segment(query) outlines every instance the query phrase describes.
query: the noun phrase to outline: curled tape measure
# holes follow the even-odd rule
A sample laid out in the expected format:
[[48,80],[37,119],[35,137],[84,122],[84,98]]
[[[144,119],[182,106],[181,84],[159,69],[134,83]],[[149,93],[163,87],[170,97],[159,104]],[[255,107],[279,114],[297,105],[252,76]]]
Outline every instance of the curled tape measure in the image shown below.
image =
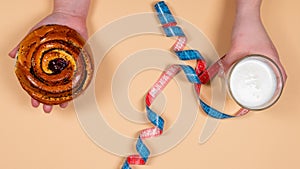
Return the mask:
[[209,82],[209,80],[219,72],[219,70],[223,69],[222,64],[222,58],[207,69],[206,61],[198,50],[183,50],[186,46],[187,42],[187,38],[184,33],[182,29],[178,26],[176,21],[168,7],[163,1],[159,1],[161,2],[156,3],[154,7],[157,13],[158,18],[167,37],[177,37],[176,41],[172,47],[173,52],[177,55],[180,60],[197,60],[195,69],[188,65],[184,65],[176,64],[169,66],[161,75],[154,85],[150,89],[146,95],[145,101],[148,120],[153,124],[153,127],[142,130],[139,135],[136,145],[136,151],[139,153],[136,155],[129,155],[123,164],[122,169],[131,169],[130,165],[145,165],[150,155],[150,151],[144,143],[143,140],[150,138],[159,136],[163,133],[164,125],[164,119],[157,114],[150,108],[152,103],[155,99],[164,89],[168,84],[181,70],[185,73],[187,80],[193,84],[199,100],[200,105],[203,111],[208,115],[214,118],[223,119],[241,116],[246,114],[250,111],[248,109],[242,108],[233,115],[225,114],[211,107],[203,101],[200,97],[200,93],[201,85]]

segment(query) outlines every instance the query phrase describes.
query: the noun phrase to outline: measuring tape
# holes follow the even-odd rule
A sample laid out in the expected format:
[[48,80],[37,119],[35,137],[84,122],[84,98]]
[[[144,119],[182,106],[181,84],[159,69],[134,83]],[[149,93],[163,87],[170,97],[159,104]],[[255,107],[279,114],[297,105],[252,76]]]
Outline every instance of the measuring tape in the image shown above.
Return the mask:
[[197,62],[195,69],[188,65],[175,64],[168,67],[161,75],[154,85],[150,89],[146,95],[145,101],[146,103],[147,118],[153,125],[153,127],[142,130],[139,135],[136,145],[136,150],[139,154],[128,156],[123,164],[122,169],[131,169],[130,165],[145,165],[150,155],[150,152],[146,145],[143,142],[144,139],[160,136],[163,132],[164,124],[164,119],[153,111],[150,107],[153,102],[156,98],[164,89],[168,84],[181,70],[185,73],[187,80],[193,84],[199,100],[200,105],[203,111],[208,115],[214,118],[219,119],[225,119],[240,116],[247,114],[250,110],[242,108],[235,113],[235,115],[229,115],[221,112],[211,107],[203,101],[200,97],[200,93],[201,85],[209,82],[211,78],[217,74],[220,70],[224,70],[222,66],[222,60],[225,56],[223,57],[207,69],[207,65],[205,60],[198,50],[183,50],[186,46],[187,42],[187,38],[184,33],[182,29],[178,26],[176,21],[168,7],[163,0],[154,5],[158,18],[167,37],[177,37],[176,41],[172,47],[173,52],[177,55],[180,60],[196,60]]

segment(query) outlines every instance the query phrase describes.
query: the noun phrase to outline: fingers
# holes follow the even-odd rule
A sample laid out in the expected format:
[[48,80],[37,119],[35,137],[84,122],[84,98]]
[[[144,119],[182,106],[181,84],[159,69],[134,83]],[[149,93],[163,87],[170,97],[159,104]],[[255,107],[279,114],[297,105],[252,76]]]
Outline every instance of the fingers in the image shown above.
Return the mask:
[[[19,45],[21,44],[18,44],[17,46],[10,51],[8,55],[12,58],[15,58],[18,50],[19,49]],[[28,33],[29,33],[35,29],[38,25],[37,25],[32,28],[31,29]]]
[[286,82],[287,78],[287,74],[281,62],[279,61],[276,62],[279,67],[280,70],[283,78],[284,84]]
[[50,113],[52,110],[53,106],[52,105],[48,105],[44,104],[43,107],[44,112],[46,113]]
[[[242,54],[238,52],[236,54],[233,52],[229,52],[225,58],[223,59],[222,60],[223,65],[225,69],[225,70],[231,67],[234,63],[235,62],[240,59],[244,57],[245,56],[250,55],[250,52],[246,52]],[[275,51],[275,53],[271,51],[272,52],[259,52],[263,55],[269,58],[275,62],[275,63],[279,68],[282,75],[283,81],[285,83],[287,79],[287,74],[284,67],[280,61],[278,56]],[[258,52],[251,52],[254,53],[260,53]]]
[[221,62],[225,72],[230,69],[230,68],[234,63],[235,62],[240,58],[236,55],[231,55],[233,54],[229,52],[229,53],[223,56],[220,60],[220,62]]
[[15,58],[18,50],[18,46],[16,47],[10,51],[8,55],[12,58]]
[[[45,113],[50,113],[52,109],[52,106],[50,105],[45,105],[47,104],[43,105],[43,109]],[[40,102],[32,98],[31,101],[32,106],[36,108],[39,107],[40,103]]]
[[40,105],[40,102],[32,98],[31,101],[32,106],[36,108]]
[[66,108],[68,106],[68,102],[66,102],[61,104],[60,105],[61,108]]
[[[52,105],[48,105],[44,104],[43,107],[44,112],[46,113],[50,113],[52,111],[53,107]],[[35,108],[39,107],[40,103],[40,102],[32,98],[31,99],[31,103],[34,108]],[[66,102],[59,105],[61,108],[66,108],[68,106],[68,102]]]

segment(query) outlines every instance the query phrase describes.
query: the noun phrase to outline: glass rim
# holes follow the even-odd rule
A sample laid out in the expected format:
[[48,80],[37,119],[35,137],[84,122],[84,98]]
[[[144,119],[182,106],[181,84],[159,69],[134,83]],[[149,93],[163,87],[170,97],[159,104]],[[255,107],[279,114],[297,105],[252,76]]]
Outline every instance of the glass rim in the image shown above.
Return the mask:
[[[269,108],[275,104],[279,99],[282,93],[284,84],[283,79],[283,75],[278,65],[275,61],[264,55],[258,54],[251,54],[245,56],[233,63],[233,64],[230,68],[226,79],[227,81],[228,90],[232,99],[241,107],[249,110],[256,111],[264,110]],[[277,81],[277,84],[276,89],[273,96],[271,98],[269,103],[262,104],[261,106],[257,106],[257,108],[250,108],[243,105],[237,101],[233,94],[231,90],[230,84],[230,80],[232,71],[236,66],[239,63],[244,60],[248,59],[250,58],[260,58],[268,61],[276,69],[272,69],[273,71],[276,71],[277,70],[279,77],[276,77]],[[274,73],[277,75],[277,73],[275,72]]]

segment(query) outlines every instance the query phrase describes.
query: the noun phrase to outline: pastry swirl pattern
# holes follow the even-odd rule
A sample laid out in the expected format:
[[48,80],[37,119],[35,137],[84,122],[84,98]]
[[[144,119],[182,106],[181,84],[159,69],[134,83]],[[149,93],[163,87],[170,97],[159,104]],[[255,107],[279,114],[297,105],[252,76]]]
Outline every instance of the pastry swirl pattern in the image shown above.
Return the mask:
[[15,71],[16,75],[23,89],[33,98],[44,104],[53,105],[60,104],[72,100],[83,92],[87,87],[91,80],[93,73],[93,62],[91,56],[84,39],[74,30],[66,26],[58,25],[45,25],[36,29],[27,35],[22,41],[18,50]]

